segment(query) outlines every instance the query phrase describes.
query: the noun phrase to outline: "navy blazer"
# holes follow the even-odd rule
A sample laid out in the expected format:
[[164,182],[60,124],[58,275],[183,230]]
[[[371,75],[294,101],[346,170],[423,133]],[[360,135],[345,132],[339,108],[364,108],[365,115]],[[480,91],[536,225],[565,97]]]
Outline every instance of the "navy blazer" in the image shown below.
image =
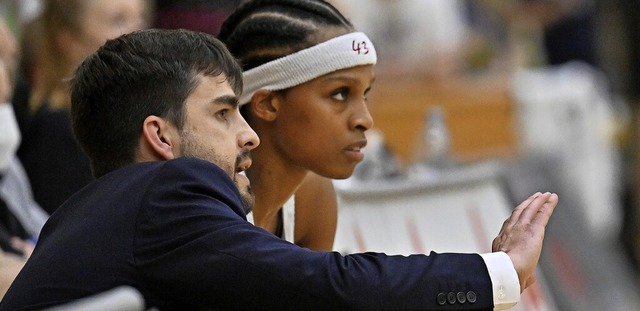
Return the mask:
[[343,256],[336,252],[311,251],[280,239],[268,232],[247,222],[236,186],[224,171],[209,162],[192,158],[180,158],[172,161],[140,163],[117,170],[95,181],[74,195],[53,214],[43,229],[36,249],[0,304],[0,310],[34,310],[65,303],[102,292],[120,285],[131,285],[143,294],[147,307],[162,310],[456,310],[493,310],[492,284],[483,259],[477,254],[439,254],[403,256],[390,256],[378,253],[355,254]]

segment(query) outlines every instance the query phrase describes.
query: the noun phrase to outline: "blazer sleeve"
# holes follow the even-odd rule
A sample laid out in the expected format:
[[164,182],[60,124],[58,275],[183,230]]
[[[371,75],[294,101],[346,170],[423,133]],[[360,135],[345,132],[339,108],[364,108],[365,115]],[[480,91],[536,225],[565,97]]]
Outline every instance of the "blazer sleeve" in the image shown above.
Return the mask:
[[186,161],[169,161],[151,184],[138,217],[134,249],[135,262],[150,290],[163,298],[190,303],[200,306],[238,310],[261,309],[298,310],[493,310],[492,284],[483,260],[478,254],[439,254],[403,256],[390,256],[379,253],[367,253],[342,256],[336,252],[311,251],[282,240],[268,232],[247,222],[234,183],[221,169],[203,161],[192,159]]

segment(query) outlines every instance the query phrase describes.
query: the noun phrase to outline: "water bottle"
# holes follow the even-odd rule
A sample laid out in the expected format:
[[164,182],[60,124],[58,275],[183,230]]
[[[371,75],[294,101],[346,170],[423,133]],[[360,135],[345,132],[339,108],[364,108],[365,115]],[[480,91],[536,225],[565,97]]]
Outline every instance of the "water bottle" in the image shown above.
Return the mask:
[[450,138],[448,128],[446,122],[445,112],[443,108],[439,106],[433,106],[428,109],[425,116],[425,120],[421,132],[418,136],[414,158],[414,165],[419,166],[425,166],[433,168],[440,168],[444,167],[449,163],[450,151]]

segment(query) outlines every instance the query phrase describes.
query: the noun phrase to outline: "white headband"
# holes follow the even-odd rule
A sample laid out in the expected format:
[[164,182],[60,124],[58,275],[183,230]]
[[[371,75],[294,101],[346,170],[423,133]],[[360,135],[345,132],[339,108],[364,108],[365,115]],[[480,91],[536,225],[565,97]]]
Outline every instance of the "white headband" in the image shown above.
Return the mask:
[[354,32],[334,38],[311,47],[266,63],[243,73],[243,93],[239,100],[240,104],[245,104],[249,102],[256,91],[263,89],[274,91],[289,88],[306,82],[321,76],[342,69],[369,64],[376,65],[377,57],[373,44],[363,32]]

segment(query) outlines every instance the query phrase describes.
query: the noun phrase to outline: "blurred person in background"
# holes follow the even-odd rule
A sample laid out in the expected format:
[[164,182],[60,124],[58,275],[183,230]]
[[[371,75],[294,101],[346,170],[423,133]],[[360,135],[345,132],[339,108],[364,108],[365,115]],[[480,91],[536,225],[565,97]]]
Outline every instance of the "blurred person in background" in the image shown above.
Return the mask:
[[[32,68],[25,73],[30,80],[29,87],[20,89],[21,92],[28,92],[28,108],[16,109],[20,111],[27,111],[27,115],[21,118],[23,139],[18,154],[28,174],[36,200],[47,212],[51,213],[73,193],[92,180],[88,158],[81,150],[72,133],[69,110],[70,104],[70,96],[67,81],[78,64],[107,40],[132,31],[147,27],[150,10],[147,0],[45,0],[43,4],[42,13],[32,25],[34,29],[29,30],[34,37],[43,41],[30,43],[32,47],[36,48],[35,55],[30,55]],[[35,53],[31,50],[22,53]]]
[[[545,0],[499,1],[484,0],[480,1],[469,1],[467,5],[469,9],[469,27],[478,27],[478,17],[484,15],[485,19],[491,15],[496,21],[497,26],[490,31],[505,32],[510,42],[501,42],[509,45],[510,53],[518,53],[517,49],[528,49],[529,59],[511,64],[517,66],[554,66],[566,64],[570,62],[581,62],[596,68],[601,68],[601,62],[598,50],[598,32],[596,4],[594,0]],[[526,43],[522,39],[534,41]]]
[[460,0],[330,0],[330,2],[340,9],[351,21],[357,29],[369,34],[378,51],[380,61],[376,68],[380,76],[424,76],[440,79],[445,79],[458,74],[463,68],[466,43],[469,33],[465,19],[465,2]]
[[215,36],[219,33],[221,25],[231,13],[243,1],[239,0],[155,0],[155,11],[153,21],[153,28],[170,29],[185,29],[207,33]]
[[[533,27],[541,30],[541,47],[545,64],[554,65],[579,60],[594,66],[598,66],[598,58],[596,46],[595,1],[589,0],[528,0],[520,1],[408,0],[331,0],[331,2],[344,9],[345,15],[350,18],[356,27],[371,34],[373,42],[379,47],[381,65],[387,62],[388,66],[381,66],[380,74],[423,75],[445,78],[459,74],[473,65],[474,57],[484,56],[489,51],[494,60],[508,66],[518,66],[518,60],[514,63],[510,58],[515,55],[504,55],[504,49],[511,49],[510,53],[516,52],[513,47],[503,46],[487,46],[487,44],[508,44],[512,38],[506,38],[511,31],[529,27]],[[500,21],[493,21],[493,29],[482,29],[484,25],[478,25],[477,16],[485,14],[482,10],[492,11]],[[502,42],[480,42],[492,35],[501,36]],[[488,30],[498,32],[493,34],[482,33]],[[515,49],[527,48],[520,46]]]
[[13,91],[17,46],[15,38],[5,21],[4,17],[0,17],[0,299],[2,298],[11,283],[23,266],[33,250],[35,240],[48,216],[33,200],[27,177],[15,153],[20,143],[20,133],[12,107],[9,100]]

